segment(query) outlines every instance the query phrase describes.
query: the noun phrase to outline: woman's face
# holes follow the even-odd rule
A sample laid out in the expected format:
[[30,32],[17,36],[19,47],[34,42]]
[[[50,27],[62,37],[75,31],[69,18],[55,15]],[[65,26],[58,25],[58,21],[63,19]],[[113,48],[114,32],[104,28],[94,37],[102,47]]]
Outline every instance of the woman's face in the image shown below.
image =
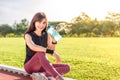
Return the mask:
[[45,26],[46,28],[47,22],[45,18],[43,19],[41,20],[43,21],[36,21],[35,24],[36,30],[40,31],[44,30]]

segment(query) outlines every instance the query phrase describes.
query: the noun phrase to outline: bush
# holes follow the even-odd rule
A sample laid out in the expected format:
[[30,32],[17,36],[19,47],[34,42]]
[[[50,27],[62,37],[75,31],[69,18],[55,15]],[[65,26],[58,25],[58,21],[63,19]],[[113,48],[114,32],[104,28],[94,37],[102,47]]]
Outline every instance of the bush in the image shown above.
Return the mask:
[[7,37],[15,37],[15,34],[14,33],[10,33],[5,36]]
[[115,31],[114,34],[115,37],[120,37],[120,32],[119,31]]
[[80,37],[85,37],[86,35],[86,33],[83,33],[78,36]]
[[89,33],[87,33],[87,37],[95,37],[97,35],[92,32]]
[[78,37],[78,35],[77,34],[73,34],[72,37]]
[[1,33],[0,36],[1,37],[3,37]]

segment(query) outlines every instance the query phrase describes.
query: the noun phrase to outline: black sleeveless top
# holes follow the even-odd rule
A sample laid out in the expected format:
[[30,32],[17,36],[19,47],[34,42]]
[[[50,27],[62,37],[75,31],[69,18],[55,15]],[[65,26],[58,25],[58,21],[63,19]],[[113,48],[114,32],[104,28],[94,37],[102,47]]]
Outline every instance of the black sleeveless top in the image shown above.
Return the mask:
[[[31,33],[27,33],[31,36],[33,42],[37,45],[44,46],[42,47],[47,47],[47,36],[48,36],[47,32],[43,32],[41,36],[39,36],[35,33],[33,32],[29,32]],[[31,50],[27,45],[26,43],[26,57],[24,63],[24,64],[32,58],[36,52]]]

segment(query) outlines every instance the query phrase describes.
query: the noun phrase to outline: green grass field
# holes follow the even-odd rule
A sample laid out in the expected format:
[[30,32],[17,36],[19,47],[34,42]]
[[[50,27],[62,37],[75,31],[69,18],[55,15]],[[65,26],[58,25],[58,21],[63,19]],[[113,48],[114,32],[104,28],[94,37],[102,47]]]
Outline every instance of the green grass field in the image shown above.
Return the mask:
[[[71,67],[71,71],[65,75],[65,76],[77,79],[78,80],[120,80],[120,38],[64,38],[59,42],[58,43],[56,47],[56,50],[60,55],[62,59],[62,62],[65,63],[69,64]],[[23,68],[23,64],[25,56],[25,43],[23,38],[0,38],[0,64],[4,64],[18,67]],[[53,63],[55,62],[55,59],[49,55],[48,56],[49,60]]]

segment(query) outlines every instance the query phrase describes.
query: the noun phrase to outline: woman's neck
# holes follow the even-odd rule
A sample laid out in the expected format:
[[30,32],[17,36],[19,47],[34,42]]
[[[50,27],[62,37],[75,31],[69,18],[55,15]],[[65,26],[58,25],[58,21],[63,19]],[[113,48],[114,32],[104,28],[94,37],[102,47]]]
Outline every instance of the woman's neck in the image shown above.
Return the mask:
[[35,30],[34,33],[35,31],[36,35],[41,36],[41,33],[43,32]]

